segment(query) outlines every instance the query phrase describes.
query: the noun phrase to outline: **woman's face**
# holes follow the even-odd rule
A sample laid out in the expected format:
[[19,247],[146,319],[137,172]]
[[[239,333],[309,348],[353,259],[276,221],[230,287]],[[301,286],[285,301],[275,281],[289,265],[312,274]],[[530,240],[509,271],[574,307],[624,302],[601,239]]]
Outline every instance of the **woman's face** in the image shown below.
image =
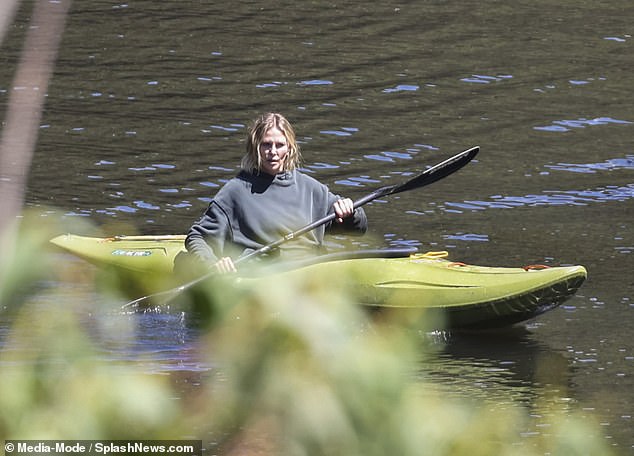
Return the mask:
[[279,174],[283,171],[288,152],[288,147],[286,137],[278,128],[274,127],[268,130],[263,137],[259,148],[262,170],[268,174],[273,175]]

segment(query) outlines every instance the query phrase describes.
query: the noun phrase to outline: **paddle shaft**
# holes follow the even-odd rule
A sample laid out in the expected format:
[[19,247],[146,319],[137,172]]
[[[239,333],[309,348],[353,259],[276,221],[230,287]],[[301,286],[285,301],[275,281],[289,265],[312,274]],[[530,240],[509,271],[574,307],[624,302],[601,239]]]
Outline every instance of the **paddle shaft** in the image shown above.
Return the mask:
[[[475,146],[429,168],[403,183],[379,188],[367,195],[357,200],[353,204],[354,210],[378,198],[422,187],[437,181],[455,172],[471,161],[479,151],[479,147]],[[234,265],[268,252],[291,240],[330,222],[335,219],[336,214],[332,213],[296,231],[292,232],[277,240],[245,255],[237,259]],[[147,300],[151,300],[161,297],[168,297],[168,300],[184,291],[209,278],[218,274],[218,271],[211,271],[202,276],[176,288],[139,298],[126,304],[123,308],[133,307]]]

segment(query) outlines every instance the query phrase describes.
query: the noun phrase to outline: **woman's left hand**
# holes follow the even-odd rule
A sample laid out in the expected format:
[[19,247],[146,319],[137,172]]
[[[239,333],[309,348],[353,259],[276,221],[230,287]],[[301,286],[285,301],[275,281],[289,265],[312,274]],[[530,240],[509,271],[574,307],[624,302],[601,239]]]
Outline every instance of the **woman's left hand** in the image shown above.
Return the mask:
[[344,219],[349,217],[353,215],[354,211],[354,206],[353,201],[349,198],[343,198],[336,201],[333,205],[334,210],[336,215],[336,220],[338,223],[342,223]]

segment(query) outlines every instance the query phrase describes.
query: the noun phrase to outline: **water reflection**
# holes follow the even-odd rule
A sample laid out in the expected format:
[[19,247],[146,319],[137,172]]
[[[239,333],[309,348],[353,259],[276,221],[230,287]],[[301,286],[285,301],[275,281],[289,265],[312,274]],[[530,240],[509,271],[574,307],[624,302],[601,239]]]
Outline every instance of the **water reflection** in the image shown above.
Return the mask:
[[465,400],[483,400],[500,408],[514,407],[524,404],[529,405],[534,403],[536,397],[543,395],[547,391],[558,391],[558,399],[568,400],[568,390],[571,384],[572,373],[569,360],[563,355],[537,340],[531,332],[524,327],[514,327],[506,331],[472,334],[462,333],[439,333],[433,336],[438,349],[437,358],[428,359],[421,365],[420,372],[421,377],[431,380],[443,395]]

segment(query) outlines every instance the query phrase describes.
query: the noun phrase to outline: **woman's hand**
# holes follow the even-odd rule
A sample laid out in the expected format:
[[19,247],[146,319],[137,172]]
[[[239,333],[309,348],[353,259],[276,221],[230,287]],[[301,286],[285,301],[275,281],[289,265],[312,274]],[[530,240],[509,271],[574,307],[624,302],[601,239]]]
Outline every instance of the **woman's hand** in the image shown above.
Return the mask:
[[214,265],[217,271],[222,274],[238,272],[231,258],[229,257],[223,257],[217,261]]
[[342,223],[344,219],[349,217],[354,214],[354,206],[353,201],[349,198],[343,198],[336,201],[333,205],[334,210],[336,215],[336,220],[338,223]]

